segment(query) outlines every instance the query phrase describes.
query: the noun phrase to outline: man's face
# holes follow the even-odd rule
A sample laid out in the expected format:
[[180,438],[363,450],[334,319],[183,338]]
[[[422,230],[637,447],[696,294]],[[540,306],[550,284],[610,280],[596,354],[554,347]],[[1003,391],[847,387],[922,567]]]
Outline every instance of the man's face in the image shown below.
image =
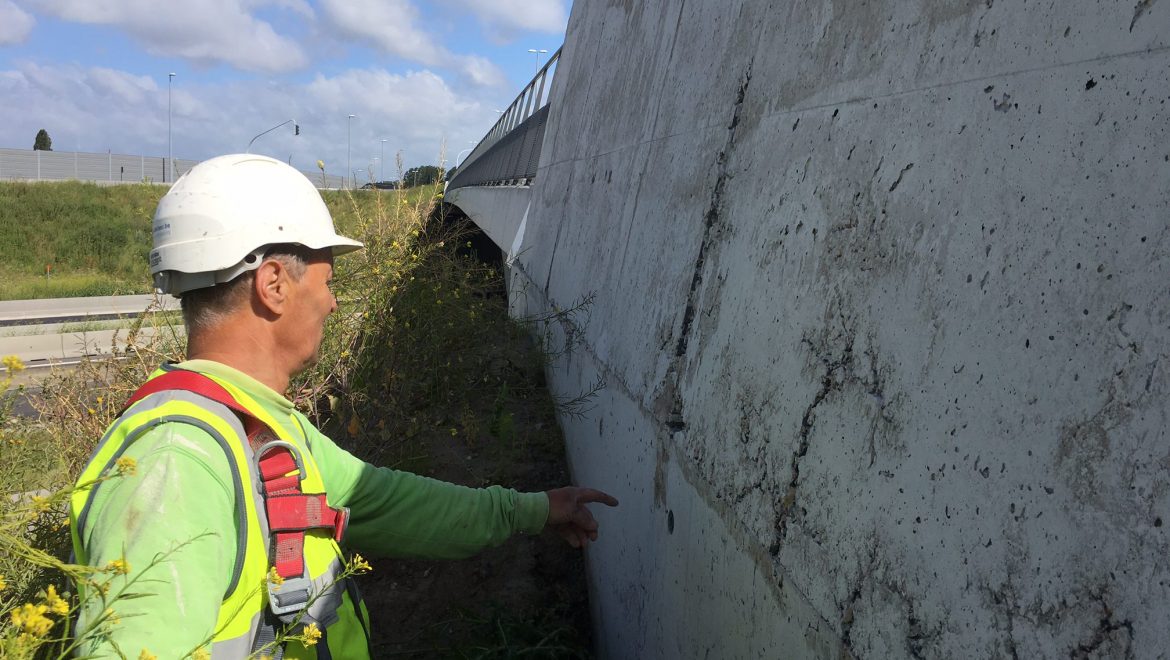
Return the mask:
[[318,359],[325,320],[337,307],[336,299],[330,287],[333,276],[333,261],[331,250],[326,249],[320,251],[310,260],[305,273],[299,281],[293,280],[291,288],[291,308],[288,314],[290,331],[288,337],[289,347],[302,362],[298,372],[315,364]]

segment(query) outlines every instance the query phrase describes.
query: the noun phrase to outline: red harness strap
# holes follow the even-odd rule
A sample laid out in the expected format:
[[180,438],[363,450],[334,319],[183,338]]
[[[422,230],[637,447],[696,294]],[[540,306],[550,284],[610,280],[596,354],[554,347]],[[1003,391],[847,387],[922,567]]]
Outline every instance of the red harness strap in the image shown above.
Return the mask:
[[302,491],[301,481],[306,474],[293,445],[279,440],[270,428],[235,400],[227,390],[206,376],[192,371],[174,370],[165,373],[145,383],[133,394],[122,409],[122,414],[133,404],[149,395],[168,390],[188,391],[224,405],[241,417],[249,444],[253,447],[265,501],[266,514],[273,539],[272,560],[278,574],[285,579],[300,578],[304,572],[304,532],[313,529],[332,529],[334,539],[340,542],[348,522],[348,509],[329,507],[325,493],[307,494]]

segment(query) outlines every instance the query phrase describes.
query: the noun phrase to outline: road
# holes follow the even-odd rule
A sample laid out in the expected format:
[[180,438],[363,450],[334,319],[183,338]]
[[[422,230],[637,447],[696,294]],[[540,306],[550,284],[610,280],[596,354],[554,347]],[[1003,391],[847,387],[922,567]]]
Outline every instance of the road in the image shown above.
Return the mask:
[[[125,325],[147,309],[177,309],[177,303],[173,298],[142,295],[0,302],[0,356],[15,355],[29,368],[17,376],[16,384],[34,381],[39,370],[55,366],[71,366],[87,356],[108,355],[125,347],[128,335]],[[147,326],[138,334],[139,344],[149,341],[161,330]],[[0,366],[0,375],[6,375],[6,370]]]
[[0,301],[0,327],[6,326],[67,321],[113,319],[135,316],[155,304],[162,309],[178,309],[177,301],[169,296],[150,295],[113,296],[6,301]]

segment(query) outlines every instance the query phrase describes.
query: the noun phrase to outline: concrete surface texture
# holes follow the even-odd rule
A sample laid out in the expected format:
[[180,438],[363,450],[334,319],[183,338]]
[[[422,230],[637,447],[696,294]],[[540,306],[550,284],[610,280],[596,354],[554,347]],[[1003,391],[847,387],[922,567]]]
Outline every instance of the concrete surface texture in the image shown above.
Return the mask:
[[545,315],[547,336],[559,356],[550,378],[563,397],[600,387],[587,414],[563,419],[575,478],[618,495],[623,506],[599,513],[604,535],[588,553],[600,653],[606,657],[931,658],[1161,658],[1170,653],[1170,300],[1170,1],[993,2],[609,0],[574,4],[530,212],[511,274],[516,314]]

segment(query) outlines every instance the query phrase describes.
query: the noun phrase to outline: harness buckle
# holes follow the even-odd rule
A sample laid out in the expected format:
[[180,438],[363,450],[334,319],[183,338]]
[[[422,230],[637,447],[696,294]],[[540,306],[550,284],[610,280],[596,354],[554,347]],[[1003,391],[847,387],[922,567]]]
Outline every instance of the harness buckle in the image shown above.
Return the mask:
[[270,580],[267,583],[269,606],[272,612],[279,617],[306,609],[313,598],[313,581],[305,576],[298,578],[286,578],[279,586]]
[[[261,470],[261,463],[270,451],[276,449],[284,449],[291,455],[296,467],[299,472],[299,480],[302,481],[307,478],[307,472],[302,457],[298,448],[291,443],[280,440],[272,440],[265,443],[253,452],[253,460],[257,467],[257,472],[263,476],[263,470]],[[262,494],[266,494],[263,478],[257,485],[258,489]]]

